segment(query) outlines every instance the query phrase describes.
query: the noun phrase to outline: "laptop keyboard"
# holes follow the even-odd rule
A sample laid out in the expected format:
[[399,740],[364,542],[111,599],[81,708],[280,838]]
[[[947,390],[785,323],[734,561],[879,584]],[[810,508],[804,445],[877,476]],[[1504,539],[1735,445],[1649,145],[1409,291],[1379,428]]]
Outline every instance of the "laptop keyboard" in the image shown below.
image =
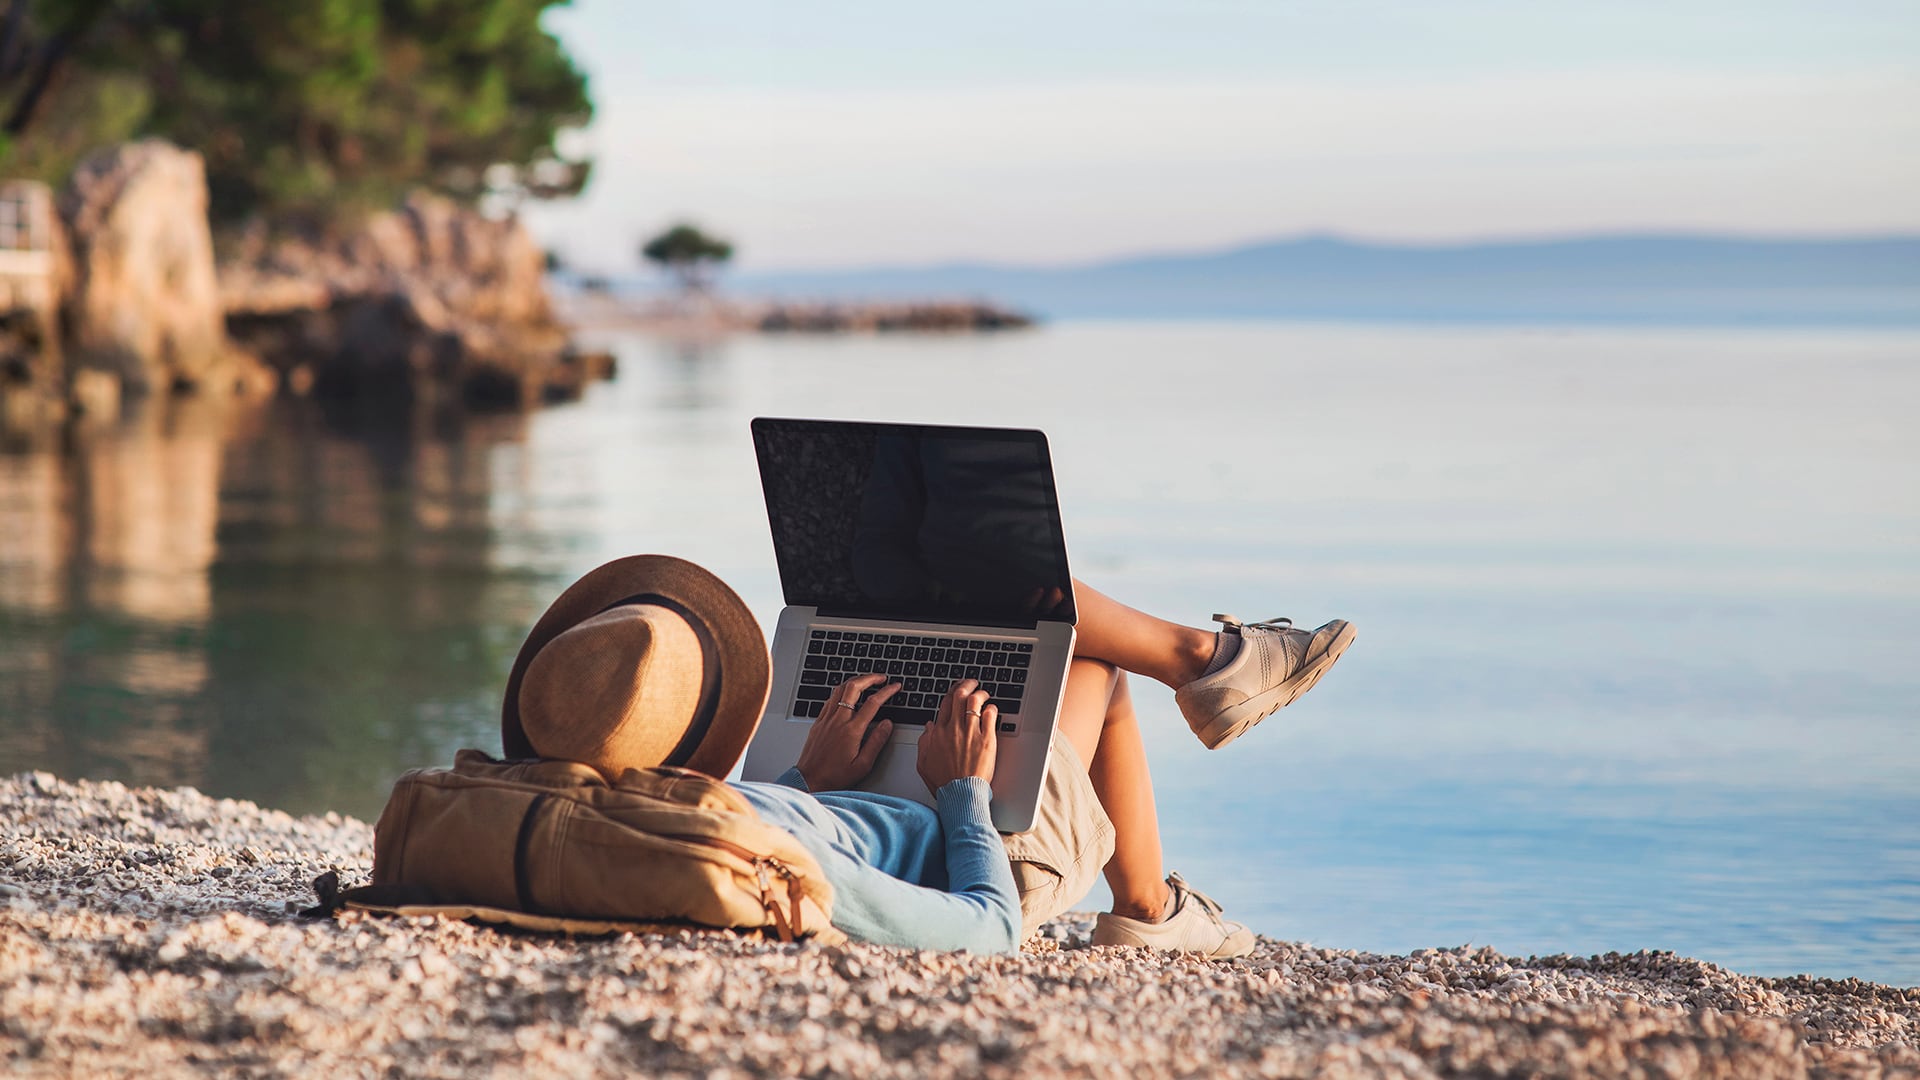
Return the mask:
[[901,724],[925,725],[934,719],[941,698],[959,679],[976,679],[999,711],[1001,732],[1015,732],[1032,659],[1033,643],[979,638],[812,629],[809,634],[801,678],[792,709],[792,716],[818,718],[838,684],[861,674],[880,674],[903,685],[879,712],[879,717]]

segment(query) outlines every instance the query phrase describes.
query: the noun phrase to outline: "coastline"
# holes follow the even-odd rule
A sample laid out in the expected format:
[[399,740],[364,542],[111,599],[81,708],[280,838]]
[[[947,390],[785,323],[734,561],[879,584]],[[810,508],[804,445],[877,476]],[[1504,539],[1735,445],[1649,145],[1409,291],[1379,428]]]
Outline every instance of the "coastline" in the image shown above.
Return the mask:
[[955,299],[932,295],[917,299],[821,300],[769,297],[735,298],[709,294],[694,297],[635,299],[576,287],[555,293],[555,309],[574,331],[629,331],[677,341],[717,338],[733,334],[795,335],[926,334],[989,333],[1027,329],[1039,324],[1039,317],[1017,308],[977,299]]
[[1230,963],[1086,946],[1091,916],[1064,916],[1022,955],[978,957],[865,946],[776,945],[715,932],[573,940],[436,921],[411,922],[351,914],[309,922],[293,914],[312,903],[311,879],[332,868],[361,881],[371,865],[371,826],[336,814],[302,818],[185,789],[163,790],[25,774],[0,781],[0,1051],[27,1074],[332,1072],[455,1075],[484,1070],[691,1075],[1098,1075],[1427,1076],[1461,1074],[1779,1077],[1920,1075],[1920,992],[1849,980],[1753,978],[1668,953],[1520,959],[1464,947],[1386,957],[1264,939],[1252,957]]

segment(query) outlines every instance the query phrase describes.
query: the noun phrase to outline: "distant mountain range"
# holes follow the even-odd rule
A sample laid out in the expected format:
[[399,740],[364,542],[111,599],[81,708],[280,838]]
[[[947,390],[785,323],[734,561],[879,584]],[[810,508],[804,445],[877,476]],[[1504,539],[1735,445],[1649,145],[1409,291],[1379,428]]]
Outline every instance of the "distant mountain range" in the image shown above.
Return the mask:
[[1837,239],[1792,239],[1653,234],[1448,245],[1392,245],[1310,236],[1213,252],[1145,256],[1054,267],[972,264],[731,275],[725,287],[736,295],[828,300],[924,298],[981,298],[1014,305],[1046,317],[1257,318],[1714,324],[1920,325],[1920,235]]

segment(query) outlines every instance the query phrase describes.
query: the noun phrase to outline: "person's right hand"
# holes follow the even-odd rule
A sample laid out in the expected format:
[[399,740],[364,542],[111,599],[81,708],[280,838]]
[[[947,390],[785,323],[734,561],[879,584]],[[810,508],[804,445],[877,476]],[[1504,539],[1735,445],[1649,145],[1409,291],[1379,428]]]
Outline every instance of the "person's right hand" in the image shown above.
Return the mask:
[[977,680],[967,679],[955,684],[941,700],[934,721],[925,728],[918,743],[917,771],[932,794],[955,779],[972,775],[991,781],[997,756],[997,707],[987,704],[990,695],[978,688]]
[[892,730],[892,721],[875,719],[878,711],[902,686],[897,682],[889,683],[883,674],[867,674],[850,678],[837,686],[820,717],[809,730],[795,765],[810,792],[816,793],[851,789],[870,774],[882,749],[886,746]]

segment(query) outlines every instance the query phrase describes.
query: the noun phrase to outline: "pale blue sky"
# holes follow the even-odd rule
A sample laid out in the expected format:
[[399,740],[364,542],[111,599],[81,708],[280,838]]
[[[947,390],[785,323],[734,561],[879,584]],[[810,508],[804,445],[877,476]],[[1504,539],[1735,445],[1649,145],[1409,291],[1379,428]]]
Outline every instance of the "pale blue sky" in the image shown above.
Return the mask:
[[746,266],[783,267],[979,259],[1051,263],[1160,249],[1206,247],[1316,230],[1387,239],[1434,240],[1634,229],[1847,233],[1920,230],[1920,4],[1881,2],[1231,2],[1221,0],[967,3],[580,0],[549,19],[591,74],[600,116],[580,142],[599,162],[586,198],[529,214],[540,235],[581,265],[626,270],[640,235],[685,216],[736,237]]

